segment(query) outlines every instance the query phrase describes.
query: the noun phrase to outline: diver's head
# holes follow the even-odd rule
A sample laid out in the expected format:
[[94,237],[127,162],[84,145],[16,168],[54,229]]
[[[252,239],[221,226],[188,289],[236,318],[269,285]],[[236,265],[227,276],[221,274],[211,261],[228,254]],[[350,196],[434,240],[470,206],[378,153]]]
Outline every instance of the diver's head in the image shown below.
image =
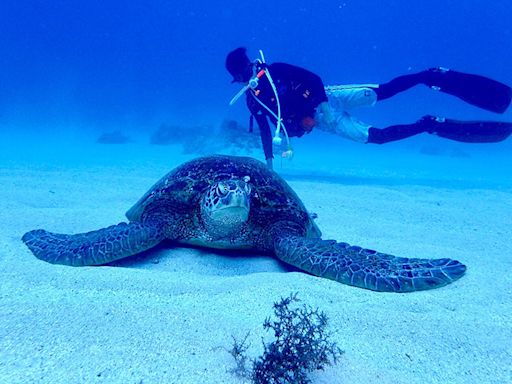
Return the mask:
[[246,48],[241,47],[232,51],[227,55],[225,64],[228,71],[233,77],[232,82],[236,82],[245,83],[249,82],[253,74],[252,63],[248,57],[246,52]]

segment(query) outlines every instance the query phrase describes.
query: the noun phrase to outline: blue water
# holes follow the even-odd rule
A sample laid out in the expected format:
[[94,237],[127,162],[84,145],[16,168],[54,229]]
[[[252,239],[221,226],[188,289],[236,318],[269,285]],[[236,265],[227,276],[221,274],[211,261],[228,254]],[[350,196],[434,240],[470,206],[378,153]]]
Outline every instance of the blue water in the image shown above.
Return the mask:
[[[388,1],[325,1],[317,6],[308,1],[234,2],[222,0],[212,4],[197,0],[185,1],[33,1],[0,1],[0,146],[0,159],[41,161],[45,154],[61,153],[58,163],[90,160],[110,162],[120,151],[107,149],[98,156],[73,147],[76,142],[94,144],[100,135],[117,131],[151,151],[150,137],[162,124],[186,127],[192,136],[197,135],[195,126],[219,127],[225,119],[238,121],[245,134],[249,116],[243,99],[230,108],[228,102],[238,89],[224,67],[226,53],[243,45],[254,59],[261,48],[269,62],[282,61],[305,67],[319,74],[326,84],[371,83],[386,82],[396,76],[439,66],[485,75],[512,85],[512,8],[507,1]],[[296,155],[295,165],[308,162],[306,174],[316,169],[315,160],[323,167],[335,165],[338,180],[360,176],[353,158],[374,158],[375,167],[365,169],[376,178],[386,174],[403,178],[424,174],[424,180],[444,182],[462,177],[470,187],[484,180],[487,185],[512,185],[512,179],[506,175],[512,164],[512,139],[496,144],[463,144],[424,135],[381,146],[364,146],[317,132],[295,141]],[[454,97],[418,86],[372,107],[355,110],[356,117],[377,127],[413,122],[426,113],[464,120],[512,120],[512,108],[502,115],[481,110]],[[126,148],[124,155],[129,156],[140,149]],[[253,155],[263,159],[262,151]]]
[[[0,1],[0,129],[45,130],[100,132],[109,129],[117,129],[149,132],[163,122],[216,123],[227,117],[238,119],[246,123],[247,113],[242,102],[230,109],[226,104],[239,87],[230,84],[230,77],[224,68],[225,54],[235,47],[246,46],[254,58],[261,48],[269,61],[284,61],[305,67],[318,73],[327,84],[384,82],[398,75],[439,65],[490,76],[512,85],[512,8],[507,0],[489,2],[481,0],[382,1],[323,1],[317,5],[309,1],[234,2],[225,0],[209,3],[202,0],[176,1],[25,1]],[[362,114],[365,119],[376,126],[412,121],[426,113],[441,114],[456,118],[498,118],[453,98],[434,94],[424,89],[415,89]],[[512,114],[508,112],[499,118],[512,120]]]
[[[464,144],[425,135],[381,146],[359,144],[318,131],[294,141],[295,158],[290,162],[276,158],[275,169],[292,185],[310,210],[317,213],[324,236],[408,257],[457,258],[469,266],[465,277],[444,288],[410,295],[386,295],[328,283],[304,274],[286,274],[272,258],[233,260],[207,252],[168,249],[152,252],[142,268],[66,268],[37,261],[21,241],[24,232],[41,227],[62,233],[86,232],[125,220],[123,213],[160,177],[180,163],[197,155],[177,145],[150,145],[150,137],[161,125],[176,126],[196,139],[205,125],[214,129],[227,119],[239,121],[241,134],[247,135],[248,112],[243,101],[230,108],[228,102],[239,89],[223,66],[227,52],[244,45],[252,58],[262,49],[268,62],[283,61],[318,72],[326,84],[379,83],[437,65],[483,75],[512,85],[512,7],[509,0],[452,0],[266,1],[142,0],[0,0],[0,223],[0,383],[138,382],[207,383],[231,382],[234,363],[225,350],[233,334],[243,336],[250,328],[255,345],[259,345],[261,325],[278,296],[294,291],[329,314],[337,342],[347,353],[339,366],[315,376],[315,383],[499,383],[512,382],[510,253],[512,192],[512,138],[498,144]],[[376,127],[411,122],[428,113],[459,119],[512,121],[512,108],[502,115],[485,112],[452,96],[417,87],[354,114]],[[96,143],[101,134],[117,131],[133,141],[120,145]],[[252,154],[263,161],[262,150]],[[220,148],[209,140],[207,148]]]

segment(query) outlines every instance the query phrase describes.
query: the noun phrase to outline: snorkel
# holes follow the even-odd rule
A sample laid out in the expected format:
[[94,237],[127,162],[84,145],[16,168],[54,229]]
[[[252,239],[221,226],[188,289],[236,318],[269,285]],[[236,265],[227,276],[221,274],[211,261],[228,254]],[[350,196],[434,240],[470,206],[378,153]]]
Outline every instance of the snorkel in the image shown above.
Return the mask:
[[[288,150],[282,153],[283,158],[293,158],[293,149],[292,149],[287,131],[282,121],[281,114],[281,108],[278,93],[269,70],[265,65],[265,69],[262,69],[250,79],[248,83],[232,98],[229,104],[231,107],[246,91],[251,90],[251,94],[255,100],[273,116],[276,120],[276,127],[272,141],[274,144],[279,145],[282,143],[282,139],[280,135],[282,129],[285,135]],[[257,87],[260,79],[265,74],[274,93],[277,106],[277,115],[255,95],[254,91]],[[265,59],[262,50],[259,50],[260,56],[255,62],[261,64],[265,64]]]

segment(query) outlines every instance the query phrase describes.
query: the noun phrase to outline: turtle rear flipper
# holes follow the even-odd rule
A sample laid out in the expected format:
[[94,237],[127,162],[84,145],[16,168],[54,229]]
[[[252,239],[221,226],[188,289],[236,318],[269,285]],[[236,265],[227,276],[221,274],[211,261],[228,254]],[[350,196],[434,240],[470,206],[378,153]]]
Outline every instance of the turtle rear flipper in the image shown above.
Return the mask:
[[98,230],[86,233],[70,235],[53,233],[41,229],[28,232],[21,238],[37,258],[50,263],[74,266],[100,265],[136,254],[153,247],[164,239],[163,231],[156,226],[147,225],[137,222],[122,223]]
[[448,259],[423,259],[401,258],[367,249],[331,240],[310,239],[296,236],[278,236],[274,243],[276,256],[283,261],[317,276],[331,279],[346,284],[376,291],[391,292],[407,292],[437,288],[448,284],[460,278],[466,270],[466,266],[456,260]]

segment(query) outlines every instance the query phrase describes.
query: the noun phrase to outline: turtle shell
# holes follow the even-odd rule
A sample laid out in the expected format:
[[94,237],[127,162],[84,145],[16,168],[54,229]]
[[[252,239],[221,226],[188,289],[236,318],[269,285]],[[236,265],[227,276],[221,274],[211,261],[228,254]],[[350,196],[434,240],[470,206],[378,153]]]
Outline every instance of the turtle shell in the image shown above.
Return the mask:
[[251,211],[249,217],[249,225],[265,227],[270,223],[281,221],[289,221],[297,224],[304,228],[304,235],[319,237],[320,233],[298,196],[285,181],[276,173],[268,169],[265,164],[252,158],[222,155],[216,155],[196,159],[183,164],[172,170],[151,187],[126,214],[127,218],[131,221],[142,221],[153,215],[180,214],[187,215],[198,211],[201,197],[213,185],[220,181],[238,178],[247,180],[251,187]]

